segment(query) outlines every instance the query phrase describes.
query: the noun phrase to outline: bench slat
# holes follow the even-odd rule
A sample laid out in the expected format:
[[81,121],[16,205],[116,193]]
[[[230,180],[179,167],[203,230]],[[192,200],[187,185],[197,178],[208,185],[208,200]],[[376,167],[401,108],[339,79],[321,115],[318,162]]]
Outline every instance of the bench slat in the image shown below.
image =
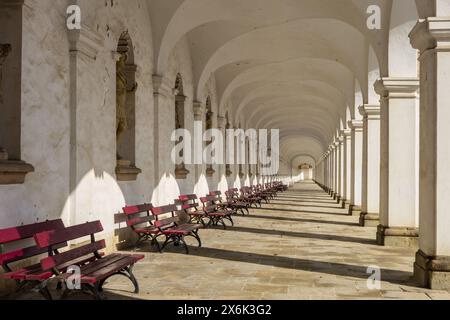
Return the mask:
[[127,220],[127,226],[131,227],[137,225],[146,223],[151,222],[154,220],[154,217],[150,216],[145,216],[141,217],[131,218]]
[[43,270],[49,270],[57,266],[94,253],[105,248],[106,244],[105,240],[101,240],[96,242],[86,245],[52,256],[46,258],[41,261],[41,266]]
[[104,231],[100,221],[93,222],[71,227],[61,230],[56,230],[48,231],[36,234],[34,237],[38,246],[44,248],[56,245],[64,242],[73,240],[77,239],[97,233]]
[[59,229],[63,229],[64,225],[61,219],[56,219],[58,220],[54,220],[22,226],[4,229],[0,231],[0,244],[4,244],[26,239],[31,238],[37,233],[45,231]]
[[149,212],[153,206],[150,204],[142,204],[144,205],[128,206],[123,208],[125,215],[133,215],[141,213]]
[[[44,254],[48,252],[48,248],[40,248],[36,246],[32,246],[34,247],[29,247],[8,252],[0,255],[0,265],[8,264],[12,263],[29,258],[39,255]],[[55,247],[54,249],[60,249],[66,246],[67,246],[67,242],[64,242]]]
[[170,213],[178,211],[178,209],[176,205],[166,205],[168,206],[156,207],[158,208],[153,207],[151,210],[154,216],[158,216],[164,214]]

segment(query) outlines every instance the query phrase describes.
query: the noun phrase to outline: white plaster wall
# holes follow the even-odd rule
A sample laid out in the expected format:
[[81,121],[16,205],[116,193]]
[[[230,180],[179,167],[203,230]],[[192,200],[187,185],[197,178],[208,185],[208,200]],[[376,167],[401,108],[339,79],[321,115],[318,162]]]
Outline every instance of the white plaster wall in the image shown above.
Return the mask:
[[[98,1],[80,1],[84,25],[97,32],[104,42],[95,60],[80,55],[77,76],[79,80],[76,135],[77,149],[77,170],[75,174],[75,188],[70,189],[70,138],[71,120],[69,106],[70,88],[69,83],[70,71],[69,45],[65,23],[65,13],[68,1],[28,0],[24,4],[22,115],[22,145],[23,159],[35,166],[35,173],[28,175],[24,185],[12,186],[0,186],[0,228],[62,217],[67,225],[101,219],[107,237],[111,237],[117,227],[114,223],[114,215],[126,204],[146,202],[151,200],[154,179],[153,170],[152,130],[153,98],[152,90],[153,58],[150,22],[145,0],[121,1],[110,2]],[[136,142],[139,146],[136,150],[136,165],[143,170],[136,182],[117,183],[115,175],[116,158],[115,137],[115,61],[111,52],[116,50],[119,36],[125,29],[129,31],[134,44],[135,62],[138,66],[136,78],[139,88],[136,94]]]
[[60,14],[65,11],[67,1],[35,0],[27,0],[24,5],[23,12],[23,20],[22,115],[22,158],[35,167],[35,173],[27,175],[26,184],[0,187],[0,228],[62,217],[68,223],[68,212],[63,208],[69,193],[69,164],[68,160],[69,144],[69,128],[68,71],[69,65],[68,46],[65,29],[60,27],[65,24],[64,16]]

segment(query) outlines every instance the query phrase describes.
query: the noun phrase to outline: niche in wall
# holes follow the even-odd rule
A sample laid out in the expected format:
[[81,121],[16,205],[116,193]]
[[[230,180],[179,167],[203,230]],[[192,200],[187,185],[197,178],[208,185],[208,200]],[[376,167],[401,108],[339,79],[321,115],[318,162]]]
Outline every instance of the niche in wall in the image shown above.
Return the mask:
[[9,1],[0,2],[0,184],[23,184],[27,174],[34,171],[34,167],[21,160],[21,115],[22,59],[22,11],[23,1],[17,1],[11,0]]
[[117,158],[116,176],[119,181],[132,181],[136,180],[138,175],[142,171],[135,166],[136,157],[135,154],[136,141],[135,143],[135,105],[136,99],[135,95],[138,88],[136,81],[136,73],[137,67],[134,62],[134,51],[131,39],[128,32],[124,32],[120,37],[117,50],[116,77],[116,136]]

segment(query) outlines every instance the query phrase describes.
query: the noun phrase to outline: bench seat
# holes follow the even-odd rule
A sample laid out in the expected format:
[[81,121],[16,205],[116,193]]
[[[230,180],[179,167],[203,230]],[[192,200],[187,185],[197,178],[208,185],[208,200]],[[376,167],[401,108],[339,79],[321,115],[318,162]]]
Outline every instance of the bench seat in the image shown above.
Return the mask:
[[168,234],[166,235],[173,234],[188,235],[194,231],[197,230],[203,226],[200,224],[185,224],[179,226],[173,227],[169,229],[165,230],[162,231],[163,234]]

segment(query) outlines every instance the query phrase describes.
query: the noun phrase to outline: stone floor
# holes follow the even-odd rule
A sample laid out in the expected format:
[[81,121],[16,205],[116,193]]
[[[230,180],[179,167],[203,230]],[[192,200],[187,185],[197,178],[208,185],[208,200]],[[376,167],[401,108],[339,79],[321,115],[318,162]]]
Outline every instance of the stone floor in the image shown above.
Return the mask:
[[[204,248],[191,248],[191,255],[186,255],[178,248],[169,248],[165,254],[156,253],[146,245],[135,251],[146,253],[146,259],[135,266],[135,273],[140,283],[142,293],[135,295],[130,293],[131,287],[125,278],[113,278],[107,286],[107,296],[112,299],[307,299],[450,299],[450,293],[417,288],[412,279],[413,250],[409,250],[376,246],[375,240],[375,228],[362,228],[357,225],[358,217],[349,216],[317,186],[311,183],[301,183],[262,209],[253,209],[250,216],[236,218],[235,228],[201,230]],[[380,266],[382,282],[381,290],[369,290],[367,284],[369,276],[367,272],[368,266]]]

